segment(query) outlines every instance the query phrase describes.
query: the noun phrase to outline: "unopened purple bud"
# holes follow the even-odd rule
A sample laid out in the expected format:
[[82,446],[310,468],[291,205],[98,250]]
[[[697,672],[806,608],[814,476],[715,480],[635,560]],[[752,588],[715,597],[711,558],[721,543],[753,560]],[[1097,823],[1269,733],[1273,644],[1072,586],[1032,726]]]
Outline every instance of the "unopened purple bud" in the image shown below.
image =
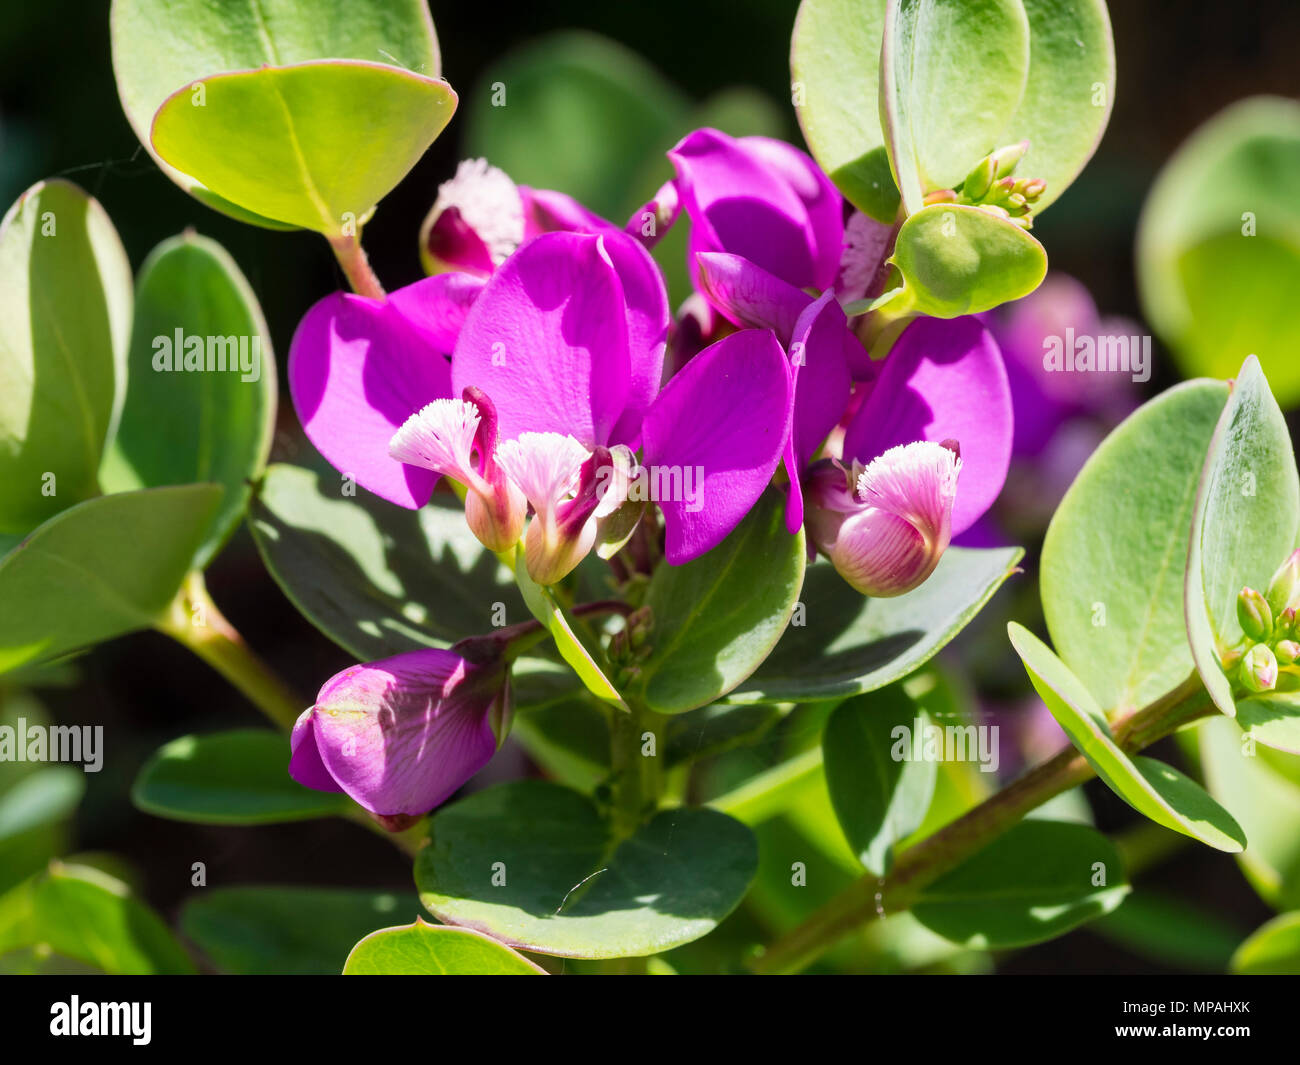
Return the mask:
[[394,831],[446,800],[493,757],[509,724],[509,694],[506,668],[498,647],[468,658],[453,650],[425,649],[346,669],[324,684],[314,705],[300,716],[291,735],[290,775],[302,785],[319,790],[344,792]]
[[1293,665],[1300,657],[1300,644],[1293,640],[1280,640],[1274,646],[1275,655],[1280,665]]
[[1005,178],[1013,172],[1018,164],[1028,151],[1031,143],[1027,140],[1022,141],[1002,148],[993,153],[992,158],[994,166],[994,180]]

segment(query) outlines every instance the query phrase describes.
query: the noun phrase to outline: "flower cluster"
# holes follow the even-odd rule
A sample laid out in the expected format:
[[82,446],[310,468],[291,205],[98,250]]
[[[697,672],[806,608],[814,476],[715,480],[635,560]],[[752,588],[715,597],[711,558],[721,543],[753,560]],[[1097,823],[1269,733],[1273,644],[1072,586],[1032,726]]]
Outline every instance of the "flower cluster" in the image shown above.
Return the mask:
[[[635,532],[660,542],[667,565],[685,564],[720,544],[775,481],[785,492],[789,533],[805,527],[809,541],[855,589],[873,597],[903,594],[930,576],[948,545],[987,511],[1005,481],[1012,445],[1011,397],[998,345],[978,318],[912,320],[883,357],[873,358],[845,305],[881,294],[890,281],[892,230],[851,209],[810,157],[783,142],[700,129],[668,152],[677,175],[621,228],[560,193],[523,187],[483,161],[467,161],[440,191],[421,232],[421,255],[432,276],[380,299],[333,294],[311,308],[296,331],[289,359],[292,396],[308,437],[335,467],[393,504],[415,509],[428,502],[440,477],[455,482],[473,534],[495,553],[521,550],[530,579],[545,586],[563,579],[598,545],[612,553]],[[461,694],[483,676],[430,651],[418,662],[395,659],[349,671],[329,683],[295,735],[294,775],[310,787],[335,782],[377,815],[410,814],[435,804],[482,765],[489,751],[491,699]],[[678,219],[689,226],[689,267],[696,292],[674,317],[652,247]],[[438,764],[415,789],[394,789],[412,770],[409,756],[391,773],[383,768],[411,743]],[[336,745],[346,740],[368,767],[348,771]],[[444,730],[462,739],[430,745]],[[472,724],[441,725],[449,714]]]

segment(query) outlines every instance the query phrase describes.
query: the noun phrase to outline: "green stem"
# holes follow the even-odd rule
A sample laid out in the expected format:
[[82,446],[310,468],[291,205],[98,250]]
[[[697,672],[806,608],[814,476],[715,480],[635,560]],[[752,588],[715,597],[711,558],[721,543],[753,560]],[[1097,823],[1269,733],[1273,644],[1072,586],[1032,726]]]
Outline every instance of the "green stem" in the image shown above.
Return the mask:
[[309,703],[302,700],[250,649],[239,633],[220,611],[209,595],[201,573],[194,571],[188,576],[166,614],[154,627],[186,647],[214,668],[281,729],[288,732]]
[[327,238],[339,264],[355,293],[372,299],[383,300],[387,297],[385,291],[369,264],[368,258],[360,242],[359,235],[331,237]]
[[[612,779],[612,820],[616,837],[625,838],[633,833],[657,807],[663,792],[665,780],[663,770],[665,731],[662,726],[663,717],[629,700],[629,712],[616,712],[610,715]],[[648,743],[647,732],[653,735],[653,755],[642,753]]]
[[[923,889],[1008,830],[1033,809],[1096,775],[1084,756],[1071,748],[1034,768],[956,820],[899,854],[890,872],[883,880],[871,875],[859,879],[771,946],[753,965],[755,972],[766,974],[798,972],[865,921],[909,909]],[[1161,699],[1116,723],[1115,740],[1125,750],[1131,753],[1216,710],[1195,674]]]

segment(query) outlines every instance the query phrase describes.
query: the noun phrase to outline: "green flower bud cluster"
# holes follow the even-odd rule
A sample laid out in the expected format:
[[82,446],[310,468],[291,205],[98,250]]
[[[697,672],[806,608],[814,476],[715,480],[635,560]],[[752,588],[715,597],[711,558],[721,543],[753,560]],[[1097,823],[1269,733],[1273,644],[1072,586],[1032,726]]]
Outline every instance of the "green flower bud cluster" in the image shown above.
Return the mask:
[[1300,680],[1300,628],[1297,624],[1297,608],[1300,604],[1300,549],[1282,564],[1272,578],[1265,594],[1245,586],[1237,597],[1237,616],[1245,638],[1246,649],[1237,666],[1238,680],[1249,691],[1258,693],[1275,690],[1283,674],[1289,672],[1294,680]]
[[931,194],[926,200],[931,203],[931,197],[943,196],[951,202],[977,206],[1026,229],[1032,228],[1031,207],[1046,189],[1046,181],[1038,178],[1016,178],[1013,172],[1030,147],[1028,140],[1001,148],[982,159],[966,177],[960,189]]

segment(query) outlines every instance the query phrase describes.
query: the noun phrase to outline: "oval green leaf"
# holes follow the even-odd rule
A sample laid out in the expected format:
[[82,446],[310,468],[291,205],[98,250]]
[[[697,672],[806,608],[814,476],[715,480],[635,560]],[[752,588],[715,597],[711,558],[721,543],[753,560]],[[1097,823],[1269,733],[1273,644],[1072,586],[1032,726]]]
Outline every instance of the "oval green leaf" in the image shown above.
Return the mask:
[[[1250,845],[1236,858],[1251,883],[1264,899],[1276,909],[1300,908],[1300,759],[1259,749],[1229,718],[1217,717],[1198,726],[1197,734],[1207,787],[1216,800],[1229,810],[1245,831]],[[1290,768],[1290,776],[1279,766]]]
[[1236,612],[1237,596],[1246,585],[1264,593],[1275,570],[1290,553],[1300,526],[1300,487],[1289,429],[1254,356],[1245,360],[1221,415],[1206,455],[1193,514],[1184,585],[1184,602],[1189,643],[1198,672],[1218,707],[1230,716],[1236,714],[1231,684],[1221,665],[1222,657],[1244,637]]
[[701,557],[680,566],[660,565],[651,579],[646,599],[652,617],[651,654],[641,665],[636,687],[649,708],[661,713],[679,713],[712,703],[741,684],[763,663],[786,629],[802,587],[806,558],[803,530],[792,536],[784,528],[784,500],[771,489],[722,543]]
[[903,287],[887,304],[895,311],[909,310],[933,317],[948,318],[980,313],[1030,294],[1046,276],[1047,260],[1043,246],[1024,229],[979,207],[937,203],[914,212],[900,228],[891,261],[903,277]]
[[171,179],[206,205],[244,221],[276,228],[288,227],[229,202],[159,158],[149,137],[155,113],[174,92],[212,74],[334,58],[384,62],[431,77],[440,77],[440,55],[426,0],[323,0],[218,0],[114,0],[110,20],[113,66],[122,107],[137,137]]
[[1284,408],[1300,401],[1300,361],[1296,357],[1295,338],[1300,331],[1300,306],[1293,283],[1300,266],[1300,102],[1276,97],[1253,97],[1227,107],[1194,132],[1159,174],[1143,208],[1136,247],[1139,287],[1145,317],[1168,344],[1185,373],[1228,378],[1248,354],[1257,355]]
[[179,924],[184,934],[202,949],[222,972],[240,975],[339,975],[354,944],[379,924],[417,917],[421,911],[418,897],[412,892],[378,892],[335,888],[241,886],[205,889],[185,903]]
[[899,193],[890,170],[888,154],[879,117],[879,61],[887,0],[802,0],[796,19],[791,46],[791,71],[795,109],[804,138],[817,162],[854,206],[883,223],[894,223],[899,207]]
[[97,201],[69,182],[54,180],[31,186],[0,221],[0,533],[25,534],[62,509],[97,494],[101,453],[113,435],[126,388],[126,365],[132,302],[130,266],[113,224]]
[[0,674],[23,664],[52,658],[113,637],[154,625],[172,600],[209,529],[223,492],[219,486],[205,484],[158,488],[100,497],[81,503],[53,517],[0,561],[0,600],[6,607],[0,614]]
[[107,457],[101,479],[107,492],[197,482],[220,483],[225,489],[222,504],[194,563],[203,568],[235,529],[247,505],[251,482],[262,474],[270,448],[277,402],[276,365],[268,330],[256,297],[236,264],[219,244],[190,232],[161,243],[148,257],[138,277],[130,355],[130,385],[117,436]]
[[140,810],[168,819],[205,824],[250,825],[288,822],[341,814],[350,806],[344,794],[307,789],[292,779],[288,772],[290,749],[286,737],[265,729],[243,729],[207,735],[191,735],[178,738],[159,749],[142,768],[132,788],[132,800]]
[[1019,947],[1055,938],[1086,922],[1117,909],[1130,890],[1120,854],[1110,840],[1086,825],[1029,819],[1017,825],[966,862],[923,889],[911,911],[918,921],[944,938],[973,948],[996,949]]
[[316,472],[287,464],[271,464],[251,503],[249,525],[266,567],[289,599],[323,633],[363,662],[425,647],[446,647],[468,635],[489,631],[496,622],[523,622],[529,614],[506,569],[473,537],[458,501],[441,495],[419,511],[408,511],[357,489],[332,470]]
[[155,114],[150,136],[157,154],[171,166],[193,177],[217,195],[256,215],[335,237],[354,234],[373,208],[410,170],[450,120],[457,100],[448,83],[381,63],[350,60],[323,60],[290,66],[212,75],[171,95]]
[[849,586],[828,563],[809,566],[801,595],[804,625],[789,625],[773,652],[749,679],[726,697],[729,702],[794,702],[842,697],[873,691],[910,674],[952,640],[971,620],[1013,572],[1024,551],[1019,548],[975,549],[951,547],[945,552],[931,578],[907,595],[882,599],[866,598]]
[[1300,692],[1274,692],[1263,695],[1246,698],[1236,704],[1236,718],[1238,723],[1248,734],[1269,747],[1300,756]]
[[1034,635],[1015,622],[1008,625],[1009,637],[1035,688],[1058,723],[1108,787],[1140,813],[1163,826],[1230,854],[1242,851],[1247,839],[1238,823],[1196,783],[1169,766],[1152,758],[1127,755],[1113,739],[1105,714],[1082,682]]
[[616,846],[608,825],[590,799],[566,788],[542,781],[517,781],[480,792],[435,813],[430,822],[430,842],[416,858],[415,876],[423,904],[442,922],[479,930],[513,947],[556,956],[596,958],[648,956],[705,936],[738,905],[757,869],[757,844],[749,828],[715,810],[680,807],[663,811]]
[[880,66],[880,112],[893,171],[908,215],[921,211],[923,195],[933,190],[956,188],[983,157],[1003,144],[999,139],[1016,113],[1024,95],[1030,59],[1028,19],[1020,0],[890,0],[884,22]]
[[1030,56],[1028,74],[1021,105],[1007,130],[998,137],[1001,145],[1028,140],[1031,147],[1015,172],[1018,177],[1029,176],[1047,181],[1046,189],[1030,209],[1035,216],[1056,200],[1075,178],[1093,154],[1108,124],[1115,93],[1115,58],[1111,26],[1105,0],[1022,0],[1030,30]]
[[545,975],[545,970],[487,935],[468,929],[431,925],[418,918],[414,924],[378,930],[361,939],[349,954],[342,975]]
[[1183,622],[1183,584],[1193,508],[1202,465],[1229,388],[1222,382],[1197,381],[1175,386],[1141,407],[1106,438],[1082,469],[1059,506],[1046,534],[1041,563],[1041,591],[1044,613],[1054,647],[1071,671],[1084,679],[1095,700],[1108,712],[1143,706],[1181,683],[1194,669]]
[[125,884],[94,868],[53,862],[49,870],[16,888],[0,902],[4,920],[0,924],[0,955],[26,948],[37,948],[40,953],[53,953],[113,975],[192,975],[196,970],[187,953],[155,912],[132,896]]
[[1239,975],[1300,975],[1300,911],[1280,915],[1263,925],[1242,942],[1230,961],[1230,971]]
[[849,844],[867,870],[881,877],[888,871],[896,844],[911,835],[924,822],[936,785],[937,763],[929,759],[910,759],[914,730],[919,733],[931,724],[922,701],[914,700],[899,683],[872,693],[850,699],[838,705],[827,723],[822,744],[827,785],[835,812]]

